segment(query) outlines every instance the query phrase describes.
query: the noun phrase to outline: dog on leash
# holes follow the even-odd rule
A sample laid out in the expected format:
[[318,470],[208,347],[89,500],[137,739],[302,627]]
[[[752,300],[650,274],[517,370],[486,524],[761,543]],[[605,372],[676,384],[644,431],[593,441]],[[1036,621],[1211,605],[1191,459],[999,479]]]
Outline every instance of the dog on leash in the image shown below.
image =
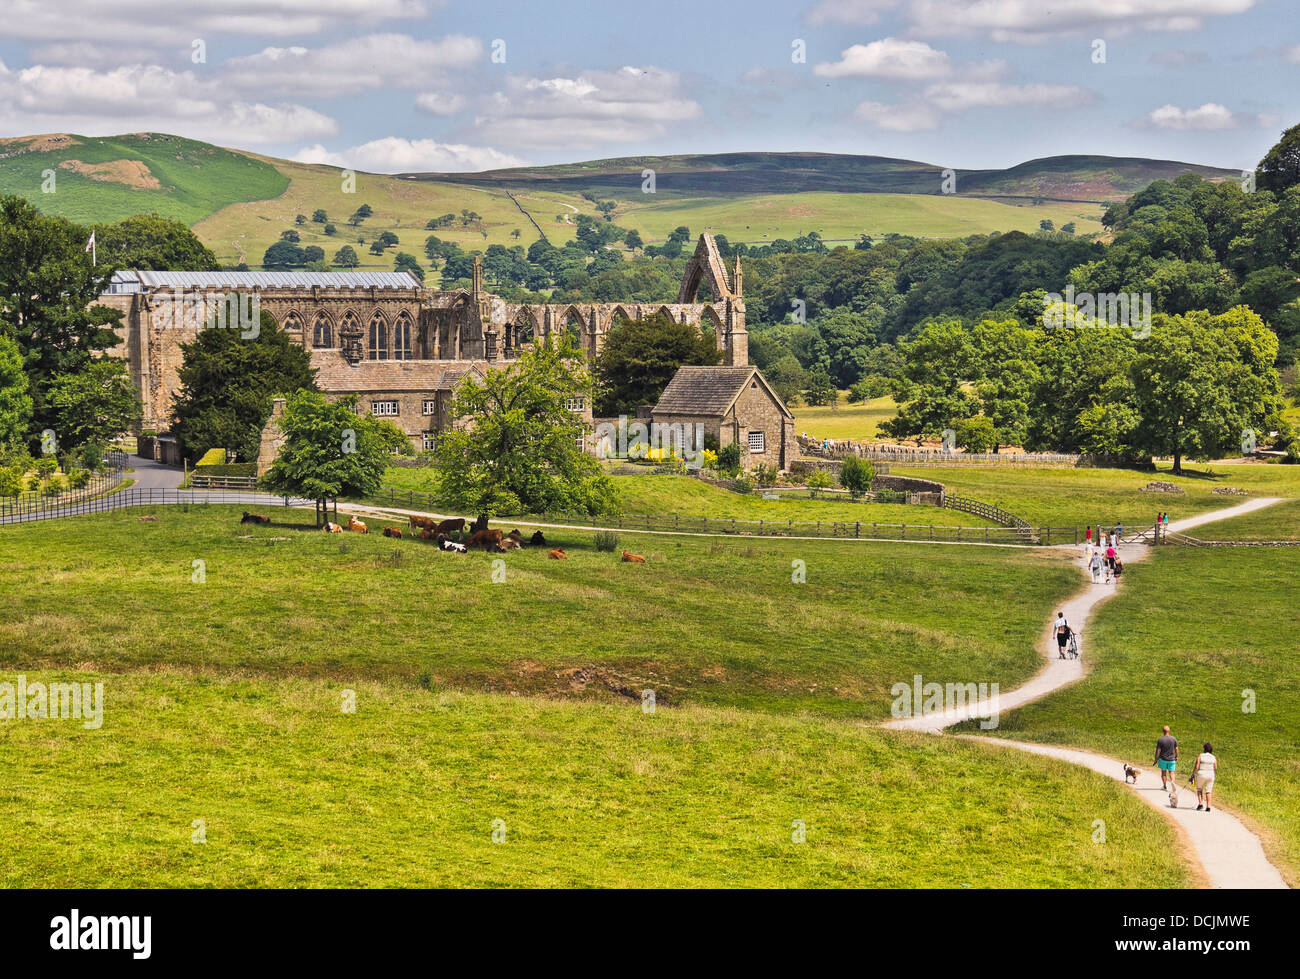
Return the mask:
[[1169,804],[1171,808],[1178,808],[1178,793],[1177,782],[1175,778],[1171,777],[1168,781],[1167,786],[1168,790]]
[[1135,786],[1138,778],[1141,774],[1141,771],[1130,765],[1124,763],[1123,768],[1126,784],[1131,780]]

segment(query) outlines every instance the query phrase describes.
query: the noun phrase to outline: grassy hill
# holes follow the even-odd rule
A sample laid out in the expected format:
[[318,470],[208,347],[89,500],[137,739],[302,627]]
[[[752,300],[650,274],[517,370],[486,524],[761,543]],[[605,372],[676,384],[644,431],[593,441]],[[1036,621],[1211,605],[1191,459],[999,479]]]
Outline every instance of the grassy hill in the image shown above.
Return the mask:
[[[0,193],[27,197],[44,212],[83,223],[114,222],[138,213],[154,211],[192,225],[218,210],[236,202],[265,200],[285,193],[290,179],[269,163],[235,151],[169,135],[142,133],[104,138],[59,134],[0,140]],[[55,170],[55,193],[43,193],[42,186],[46,171]]]
[[[439,230],[438,236],[470,249],[531,242],[542,234],[559,244],[573,236],[576,213],[596,214],[591,198],[616,200],[615,223],[638,230],[647,244],[662,240],[677,226],[723,234],[733,241],[760,243],[816,231],[830,242],[897,233],[928,237],[952,237],[996,231],[1035,231],[1044,218],[1061,225],[1073,221],[1081,234],[1100,230],[1101,201],[1119,199],[1154,179],[1191,171],[1216,179],[1235,175],[1230,171],[1170,161],[1074,156],[1031,161],[1005,170],[957,171],[957,196],[938,194],[940,166],[880,157],[809,153],[747,153],[625,158],[467,174],[358,174],[355,193],[344,193],[340,170],[225,149],[174,136],[147,133],[105,138],[60,134],[0,140],[0,192],[24,195],[45,211],[85,223],[114,220],[151,210],[189,223],[223,263],[259,266],[263,254],[285,229],[297,227],[304,246],[319,245],[330,259],[343,244],[352,244],[365,268],[391,269],[394,255],[370,256],[368,244],[384,230],[398,235],[401,249],[421,257],[428,219],[471,209],[482,220]],[[295,217],[324,208],[338,232],[327,237],[323,224],[294,225]],[[356,229],[345,221],[364,202],[375,214]],[[641,172],[648,168],[657,171],[656,194],[641,193]],[[56,171],[57,192],[45,195],[40,187],[47,170]]]

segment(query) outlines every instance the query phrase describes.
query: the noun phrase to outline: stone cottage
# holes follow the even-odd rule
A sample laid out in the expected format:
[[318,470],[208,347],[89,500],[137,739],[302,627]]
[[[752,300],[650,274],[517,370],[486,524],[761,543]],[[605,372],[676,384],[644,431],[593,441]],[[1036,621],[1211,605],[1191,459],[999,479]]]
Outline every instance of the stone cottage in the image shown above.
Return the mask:
[[740,444],[742,465],[749,469],[762,462],[784,470],[798,457],[794,416],[757,368],[750,366],[682,366],[668,384],[650,416],[656,425],[702,425],[705,436],[716,437],[720,448],[735,443]]

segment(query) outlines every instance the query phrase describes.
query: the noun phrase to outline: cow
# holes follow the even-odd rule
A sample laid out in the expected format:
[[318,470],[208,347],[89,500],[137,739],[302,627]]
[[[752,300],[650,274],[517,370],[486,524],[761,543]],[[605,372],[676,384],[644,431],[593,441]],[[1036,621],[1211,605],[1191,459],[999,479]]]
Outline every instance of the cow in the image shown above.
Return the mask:
[[344,528],[338,524],[326,521],[322,529],[328,533],[342,533]]
[[530,546],[543,548],[547,546],[546,540],[542,532],[538,529],[531,537],[529,542]]
[[352,516],[349,520],[347,527],[349,531],[357,533],[368,534],[368,529],[365,523]]
[[640,555],[634,554],[624,550],[622,552],[622,562],[633,563],[645,563],[646,561],[645,557]]
[[431,528],[426,528],[421,530],[418,535],[421,540],[434,540],[436,536]]
[[433,528],[435,533],[449,536],[454,532],[459,532],[464,530],[466,522],[464,518],[449,518],[437,523],[436,527]]
[[502,532],[498,529],[483,529],[473,533],[466,542],[467,549],[480,549],[486,551],[501,552]]
[[567,555],[563,549],[551,549],[548,554],[548,558],[552,560],[568,560]]
[[402,531],[397,528],[385,526],[383,529],[383,536],[390,538],[402,539]]
[[437,536],[437,546],[443,551],[463,554],[468,552],[465,544],[458,543],[450,540],[442,535]]
[[425,529],[434,530],[437,525],[437,521],[430,517],[413,515],[408,518],[412,530],[419,529]]
[[269,525],[271,521],[269,517],[262,515],[255,514],[244,511],[241,520],[241,524],[258,524]]
[[520,540],[510,536],[506,536],[501,541],[499,546],[502,551],[506,551],[515,549],[519,549],[523,546]]

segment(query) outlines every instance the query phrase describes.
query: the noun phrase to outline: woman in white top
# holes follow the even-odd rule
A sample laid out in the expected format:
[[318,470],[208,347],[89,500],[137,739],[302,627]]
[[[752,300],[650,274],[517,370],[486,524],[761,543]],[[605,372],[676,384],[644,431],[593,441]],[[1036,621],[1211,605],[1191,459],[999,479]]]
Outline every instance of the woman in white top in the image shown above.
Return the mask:
[[1211,810],[1211,795],[1213,790],[1218,761],[1213,753],[1212,745],[1208,742],[1203,744],[1203,753],[1198,756],[1195,772],[1194,782],[1198,799],[1197,811],[1204,809],[1207,812]]

